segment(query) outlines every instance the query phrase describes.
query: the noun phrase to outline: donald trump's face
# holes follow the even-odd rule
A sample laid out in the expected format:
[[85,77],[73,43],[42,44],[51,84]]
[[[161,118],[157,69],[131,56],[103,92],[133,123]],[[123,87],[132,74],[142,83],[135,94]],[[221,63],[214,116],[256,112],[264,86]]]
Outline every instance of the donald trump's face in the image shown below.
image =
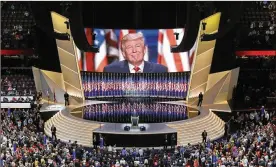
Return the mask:
[[145,50],[145,46],[144,42],[142,38],[136,38],[138,39],[134,39],[126,40],[123,47],[123,54],[125,59],[131,64],[135,66],[139,66],[144,60]]

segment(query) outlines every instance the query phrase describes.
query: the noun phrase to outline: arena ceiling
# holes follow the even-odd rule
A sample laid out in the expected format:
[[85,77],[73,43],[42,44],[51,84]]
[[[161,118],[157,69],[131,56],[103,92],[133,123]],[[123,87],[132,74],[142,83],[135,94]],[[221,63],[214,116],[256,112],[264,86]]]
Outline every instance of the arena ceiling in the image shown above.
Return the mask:
[[[186,23],[188,2],[139,2],[82,2],[83,10],[82,12],[84,25],[85,27],[108,28],[143,28],[147,29],[156,28],[168,28],[185,27]],[[237,50],[244,49],[276,49],[275,33],[276,25],[275,21],[276,7],[276,3],[273,1],[260,1],[256,2],[191,2],[191,6],[196,6],[196,9],[200,11],[202,19],[216,12],[221,12],[225,15],[223,22],[227,23],[227,17],[230,17],[236,10],[231,7],[235,3],[243,3],[244,11],[236,25],[235,25],[233,41]],[[63,2],[25,2],[29,6],[34,3],[41,5],[49,11],[52,10],[64,15],[68,15],[73,2],[61,1]],[[1,2],[1,10],[11,10],[5,6],[14,2]]]

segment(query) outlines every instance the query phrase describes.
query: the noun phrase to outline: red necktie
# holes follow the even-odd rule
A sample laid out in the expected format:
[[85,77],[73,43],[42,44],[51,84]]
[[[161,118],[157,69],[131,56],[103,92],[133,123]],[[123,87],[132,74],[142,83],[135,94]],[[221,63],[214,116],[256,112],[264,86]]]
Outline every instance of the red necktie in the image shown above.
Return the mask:
[[135,71],[135,73],[139,72],[140,68],[137,66],[133,68]]

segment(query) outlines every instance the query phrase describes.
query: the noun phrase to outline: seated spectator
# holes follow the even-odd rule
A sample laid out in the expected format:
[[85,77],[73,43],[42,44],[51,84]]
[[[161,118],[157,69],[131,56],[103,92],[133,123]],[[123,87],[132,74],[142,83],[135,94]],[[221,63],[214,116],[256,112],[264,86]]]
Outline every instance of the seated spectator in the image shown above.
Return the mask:
[[13,103],[17,102],[17,98],[15,97],[13,97],[11,101],[11,102],[15,102]]
[[127,163],[126,162],[123,157],[120,161],[120,165],[124,165],[123,166]]
[[27,91],[28,90],[24,89],[23,94],[25,96],[27,96]]
[[127,154],[127,152],[125,148],[123,148],[121,152],[122,157],[123,156],[126,156]]
[[120,167],[120,165],[119,161],[116,161],[115,167]]
[[28,95],[32,95],[35,94],[35,92],[34,94],[30,88]]
[[143,157],[144,156],[144,152],[142,148],[139,148],[138,152],[140,157]]
[[26,102],[31,102],[33,100],[29,97],[27,97],[25,101]]
[[3,100],[4,103],[8,103],[9,101],[7,97],[4,97]]
[[24,98],[20,96],[17,101],[18,102],[24,102]]
[[14,89],[10,86],[8,86],[8,91],[12,91]]
[[112,146],[110,144],[108,147],[108,152],[111,153],[112,153]]

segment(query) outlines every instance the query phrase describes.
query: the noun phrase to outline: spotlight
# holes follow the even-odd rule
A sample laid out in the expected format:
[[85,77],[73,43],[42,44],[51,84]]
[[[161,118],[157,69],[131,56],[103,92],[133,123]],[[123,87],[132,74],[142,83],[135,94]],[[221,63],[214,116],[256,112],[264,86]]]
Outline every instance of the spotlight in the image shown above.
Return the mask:
[[130,130],[130,126],[125,126],[124,129],[124,131],[129,131]]
[[141,126],[140,129],[140,131],[145,131],[146,129],[146,127],[145,126]]
[[206,27],[207,23],[203,22],[202,21],[203,31],[207,30],[206,29]]
[[98,34],[93,33],[92,36],[93,41],[96,40],[96,35]]
[[177,33],[174,33],[174,34],[176,38],[177,41],[179,38],[179,33],[175,32]]
[[63,22],[66,24],[67,29],[69,29],[69,22],[67,21]]

